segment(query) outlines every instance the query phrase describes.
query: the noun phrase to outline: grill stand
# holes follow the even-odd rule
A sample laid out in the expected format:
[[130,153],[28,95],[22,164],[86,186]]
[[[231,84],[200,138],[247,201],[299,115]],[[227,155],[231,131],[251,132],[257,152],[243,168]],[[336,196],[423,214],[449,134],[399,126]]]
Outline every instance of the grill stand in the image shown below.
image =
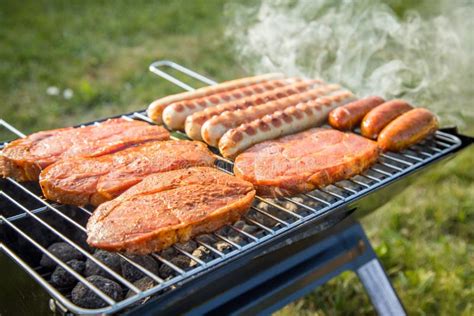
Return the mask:
[[[199,315],[205,314],[216,315],[234,314],[239,315],[267,315],[312,291],[345,271],[352,271],[356,273],[364,286],[370,299],[379,315],[406,315],[404,309],[377,257],[362,227],[352,216],[323,232],[324,237],[319,233],[320,227],[315,228],[312,235],[289,245],[274,249],[271,253],[256,256],[251,262],[233,261],[233,269],[228,266],[223,273],[217,271],[211,275],[206,276],[206,280],[194,280],[178,291],[174,291],[157,299],[156,304],[146,304],[131,312],[130,315],[153,315],[157,314],[170,315],[178,314]],[[214,278],[215,282],[209,282],[209,277]]]
[[[246,292],[242,297],[237,297],[228,310],[225,305],[223,310],[218,310],[224,314],[232,313],[239,314],[269,314],[302,297],[345,271],[350,270],[355,271],[364,286],[371,301],[379,315],[404,315],[405,311],[373,249],[361,225],[357,221],[343,231],[340,236],[333,236],[317,243],[305,253],[306,261],[287,269],[285,273],[279,275],[263,284],[259,285],[255,290]],[[259,290],[263,287],[268,288],[266,292]]]

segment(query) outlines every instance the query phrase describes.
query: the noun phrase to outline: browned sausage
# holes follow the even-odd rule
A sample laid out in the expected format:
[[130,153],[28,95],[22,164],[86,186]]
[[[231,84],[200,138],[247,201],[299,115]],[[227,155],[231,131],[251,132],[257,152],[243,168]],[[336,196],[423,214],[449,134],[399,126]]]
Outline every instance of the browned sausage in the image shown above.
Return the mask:
[[416,108],[403,114],[391,122],[383,129],[378,138],[378,144],[381,149],[385,151],[399,151],[417,143],[429,135],[435,132],[438,128],[438,121],[435,115],[425,108]]
[[384,103],[370,111],[367,115],[363,118],[361,126],[361,134],[367,138],[376,139],[381,130],[388,124],[397,117],[404,113],[414,108],[404,100],[396,99]]
[[360,123],[366,114],[373,109],[379,105],[385,102],[383,98],[376,96],[370,96],[347,104],[343,106],[337,108],[332,111],[329,115],[329,124],[333,127],[340,130],[350,130]]

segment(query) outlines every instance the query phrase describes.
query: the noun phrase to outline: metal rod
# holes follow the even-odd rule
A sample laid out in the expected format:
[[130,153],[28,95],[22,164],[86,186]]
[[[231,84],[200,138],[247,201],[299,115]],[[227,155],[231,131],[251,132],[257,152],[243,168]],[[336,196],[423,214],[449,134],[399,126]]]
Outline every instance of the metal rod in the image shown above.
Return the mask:
[[332,205],[331,204],[330,202],[325,201],[325,200],[320,198],[316,196],[314,196],[308,193],[304,193],[304,195],[312,199],[322,203],[328,206]]
[[[59,258],[43,247],[17,227],[2,217],[2,221],[12,228],[24,238],[32,244],[44,254],[45,254],[60,266],[86,286],[90,289],[102,299],[110,305],[112,305],[117,302],[99,289],[93,284],[87,280],[59,259]],[[137,287],[138,292],[140,291]]]
[[54,233],[63,240],[71,246],[80,252],[89,259],[98,265],[104,270],[136,293],[141,291],[138,288],[117,273],[90,254],[57,230],[41,219],[25,207],[17,202],[17,201],[11,198],[3,192],[0,192],[0,194],[4,196],[16,205],[26,212],[37,221]]
[[414,164],[405,160],[401,159],[399,159],[390,155],[387,153],[382,153],[384,154],[380,154],[380,156],[388,159],[393,160],[399,163],[406,164],[404,165],[410,166]]
[[230,228],[247,237],[248,238],[252,239],[254,241],[258,241],[259,239],[244,231],[232,225],[229,225]]
[[279,205],[270,201],[267,199],[258,196],[254,197],[258,200],[268,204],[290,215],[299,218],[297,219],[302,219],[303,217],[298,214],[294,213]]
[[18,136],[19,136],[23,138],[27,136],[13,126],[11,125],[7,122],[2,119],[0,119],[0,125],[4,126],[6,128],[10,131]]
[[185,251],[175,244],[174,246],[173,244],[173,248],[190,259],[201,265],[206,265],[206,263],[200,259],[190,253],[189,253],[186,251]]
[[180,274],[184,274],[187,272],[185,271],[168,260],[164,258],[160,255],[156,253],[153,253],[152,256],[153,256],[163,263],[171,268]]
[[270,218],[286,226],[287,226],[291,225],[287,222],[265,211],[260,209],[255,206],[251,206],[252,209],[260,213],[265,215]]
[[195,90],[195,89],[174,77],[165,72],[160,69],[162,66],[166,66],[176,70],[191,77],[209,85],[216,85],[216,82],[200,74],[178,64],[167,60],[162,61],[158,61],[151,64],[149,68],[150,71],[165,79],[186,90],[191,91]]

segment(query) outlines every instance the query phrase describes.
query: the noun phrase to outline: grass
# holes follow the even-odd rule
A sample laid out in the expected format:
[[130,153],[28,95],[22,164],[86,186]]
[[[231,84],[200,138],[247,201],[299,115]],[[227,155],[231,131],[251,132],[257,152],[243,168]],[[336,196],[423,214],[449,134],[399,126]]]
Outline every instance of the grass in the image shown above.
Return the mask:
[[[149,73],[146,68],[154,60],[171,59],[218,80],[237,77],[246,73],[235,61],[229,43],[222,39],[225,22],[221,16],[225,3],[221,1],[112,1],[69,1],[1,1],[0,6],[0,93],[2,100],[0,116],[27,133],[39,130],[69,125],[143,108],[153,99],[180,90]],[[410,314],[474,314],[474,197],[474,170],[472,160],[474,149],[470,148],[443,166],[439,166],[424,174],[405,192],[364,220],[363,224],[383,264]],[[362,287],[353,274],[348,273],[334,279],[304,298],[286,307],[277,313],[281,315],[348,314],[374,314]],[[403,1],[392,1],[397,13],[407,8]],[[60,95],[47,95],[46,90],[52,86],[59,87]],[[68,100],[61,95],[64,89],[71,89],[75,95]],[[469,122],[467,133],[474,134],[474,122]]]

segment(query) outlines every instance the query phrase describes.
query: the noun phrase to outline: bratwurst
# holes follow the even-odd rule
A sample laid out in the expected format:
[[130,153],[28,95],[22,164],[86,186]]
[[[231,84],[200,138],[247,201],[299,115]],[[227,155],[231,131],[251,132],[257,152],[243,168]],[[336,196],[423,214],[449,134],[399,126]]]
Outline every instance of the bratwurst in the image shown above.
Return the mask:
[[361,126],[361,134],[365,137],[373,139],[377,139],[377,137],[381,130],[388,124],[397,117],[404,113],[414,108],[404,100],[396,99],[384,103],[370,111],[367,115],[363,118]]
[[437,118],[432,112],[424,108],[416,108],[401,115],[386,126],[382,131],[378,137],[378,144],[381,149],[385,151],[399,151],[404,149],[419,142],[437,130],[439,125]]
[[158,124],[162,124],[163,122],[162,115],[165,108],[172,103],[200,98],[223,92],[229,92],[233,90],[271,80],[280,79],[284,78],[284,75],[280,73],[271,73],[257,76],[238,79],[225,82],[216,85],[204,87],[196,90],[176,94],[157,99],[150,104],[147,111],[147,115]]
[[376,107],[385,102],[381,97],[375,96],[368,97],[351,102],[343,106],[337,108],[330,112],[328,120],[330,125],[335,128],[341,130],[351,130],[357,126],[362,120],[367,113]]

